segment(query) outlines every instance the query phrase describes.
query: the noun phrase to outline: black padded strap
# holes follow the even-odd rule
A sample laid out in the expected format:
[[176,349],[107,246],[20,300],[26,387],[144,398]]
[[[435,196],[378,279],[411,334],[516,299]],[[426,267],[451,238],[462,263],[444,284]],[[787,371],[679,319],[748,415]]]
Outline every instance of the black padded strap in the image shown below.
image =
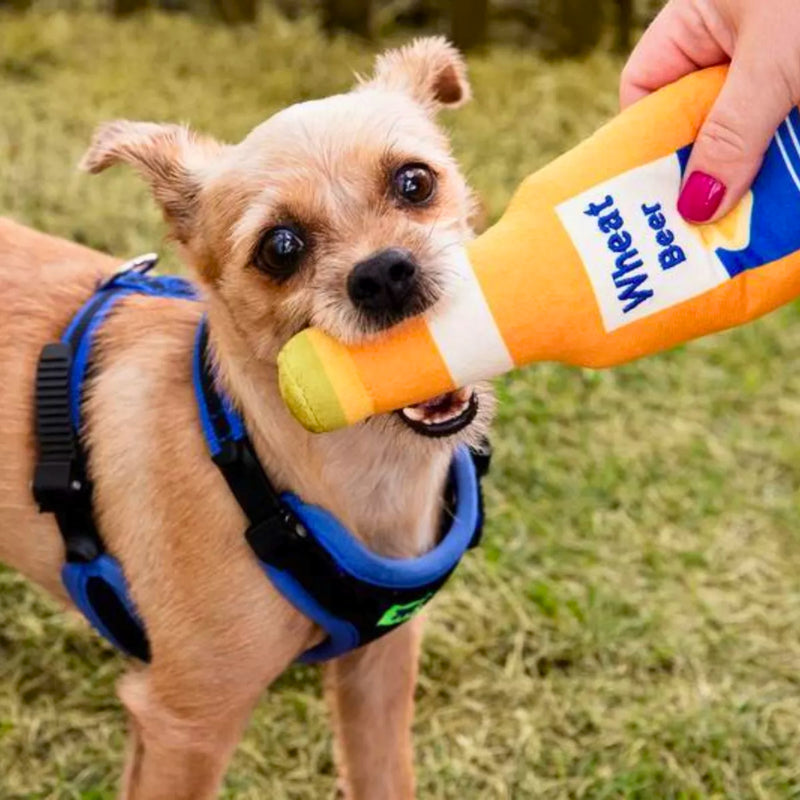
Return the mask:
[[200,364],[200,387],[202,394],[202,398],[197,398],[203,402],[207,410],[209,418],[217,438],[221,444],[233,440],[233,433],[223,406],[222,400],[215,386],[215,381],[210,360],[208,332],[208,327],[204,318],[200,323],[199,337],[196,345],[199,350]]
[[245,534],[249,542],[259,541],[259,556],[271,563],[283,563],[287,551],[298,532],[303,535],[302,526],[283,502],[259,461],[249,437],[244,430],[236,439],[215,382],[209,351],[207,324],[203,320],[197,345],[200,350],[200,376],[199,385],[202,395],[198,400],[204,404],[221,449],[213,459],[250,524]]

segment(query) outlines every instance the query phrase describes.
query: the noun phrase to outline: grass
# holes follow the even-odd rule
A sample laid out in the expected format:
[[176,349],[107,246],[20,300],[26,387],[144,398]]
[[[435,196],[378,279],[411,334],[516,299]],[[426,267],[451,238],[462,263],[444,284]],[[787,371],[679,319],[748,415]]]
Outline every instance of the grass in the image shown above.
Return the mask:
[[[489,489],[486,546],[470,557],[431,611],[419,692],[416,732],[420,798],[472,800],[523,800],[527,798],[800,798],[800,390],[800,320],[795,306],[752,325],[613,372],[594,373],[544,364],[501,380],[495,463]],[[232,140],[288,102],[344,89],[353,70],[369,67],[369,49],[344,39],[326,43],[311,21],[290,24],[269,14],[255,30],[230,31],[181,17],[147,16],[118,24],[98,15],[38,14],[0,19],[0,210],[31,224],[124,255],[152,249],[164,231],[143,187],[125,171],[90,180],[73,169],[95,122],[116,116],[183,120]],[[124,720],[112,691],[123,662],[73,618],[8,570],[0,573],[0,798],[112,798],[124,742]],[[546,64],[529,52],[499,48],[470,62],[477,102],[447,118],[459,157],[495,217],[522,176],[585,136],[613,112],[619,62],[600,54],[580,63]],[[297,667],[261,702],[227,777],[225,798],[331,798],[335,792],[329,737],[316,672]]]

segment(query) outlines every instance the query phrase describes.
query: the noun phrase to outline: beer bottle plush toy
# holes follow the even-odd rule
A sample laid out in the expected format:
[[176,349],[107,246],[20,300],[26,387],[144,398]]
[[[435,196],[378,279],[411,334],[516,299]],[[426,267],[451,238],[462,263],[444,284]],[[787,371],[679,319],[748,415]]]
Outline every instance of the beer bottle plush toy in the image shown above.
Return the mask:
[[635,104],[574,149],[523,181],[500,221],[465,248],[456,292],[424,316],[411,319],[360,345],[346,347],[314,328],[301,332],[286,345],[278,358],[282,396],[298,420],[312,431],[325,431],[351,424],[370,415],[400,408],[536,361],[548,360],[589,367],[611,367],[754,319],[800,295],[800,117],[796,108],[776,132],[752,189],[732,212],[715,224],[689,226],[675,210],[681,179],[693,142],[725,79],[724,67],[695,72]]

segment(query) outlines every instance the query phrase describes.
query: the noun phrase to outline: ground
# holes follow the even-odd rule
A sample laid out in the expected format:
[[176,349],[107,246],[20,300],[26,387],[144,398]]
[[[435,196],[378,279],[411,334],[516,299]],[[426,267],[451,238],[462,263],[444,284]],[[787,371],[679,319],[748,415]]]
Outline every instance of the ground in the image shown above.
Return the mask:
[[[800,494],[800,378],[795,373],[800,344],[800,318],[794,306],[744,328],[611,372],[596,373],[543,364],[498,382],[502,403],[495,436],[496,456],[488,491],[485,547],[471,555],[429,613],[416,725],[420,798],[475,800],[546,798],[800,798]],[[232,31],[177,16],[149,16],[119,24],[97,15],[37,14],[0,20],[0,213],[125,256],[158,247],[164,229],[143,188],[125,171],[89,179],[73,169],[96,121],[117,117],[183,120],[231,140],[286,103],[345,89],[354,69],[368,69],[371,48],[345,40],[324,42],[312,21],[291,24],[269,14],[256,29]],[[14,574],[0,570],[0,798],[112,798],[124,742],[124,721],[112,687],[124,664],[106,645]],[[602,54],[574,63],[546,63],[524,50],[499,48],[469,60],[476,98],[471,107],[447,116],[459,158],[495,218],[522,177],[587,135],[614,112],[620,62]],[[335,792],[330,742],[316,671],[298,667],[284,677],[258,708],[224,786],[229,798],[331,798]]]

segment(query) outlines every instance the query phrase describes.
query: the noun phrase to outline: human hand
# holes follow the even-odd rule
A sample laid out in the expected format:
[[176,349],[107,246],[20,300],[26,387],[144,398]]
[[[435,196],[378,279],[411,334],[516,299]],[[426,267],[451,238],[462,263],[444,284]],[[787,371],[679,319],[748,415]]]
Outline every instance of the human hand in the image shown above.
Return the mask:
[[[800,101],[800,0],[669,0],[635,47],[622,74],[619,97],[623,108],[661,87],[697,69],[731,61],[726,83],[697,137],[686,171],[677,210],[690,222],[705,223],[725,215],[743,197],[758,172],[764,154],[779,125]],[[800,130],[796,130],[797,146],[800,152]]]

